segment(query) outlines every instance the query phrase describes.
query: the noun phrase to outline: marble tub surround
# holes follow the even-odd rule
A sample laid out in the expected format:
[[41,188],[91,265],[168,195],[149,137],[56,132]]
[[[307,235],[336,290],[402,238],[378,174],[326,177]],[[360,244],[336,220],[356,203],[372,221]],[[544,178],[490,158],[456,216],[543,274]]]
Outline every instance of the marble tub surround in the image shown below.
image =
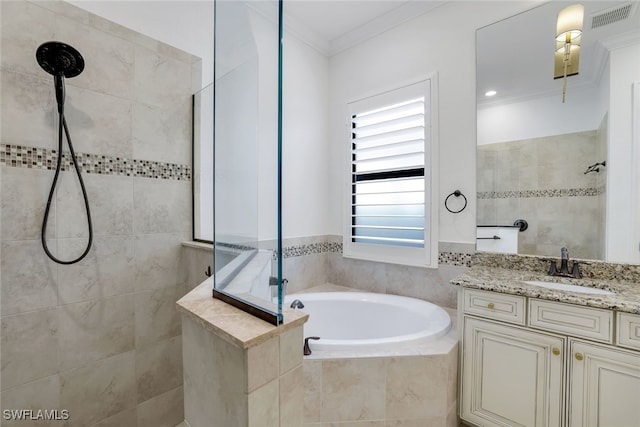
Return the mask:
[[[458,423],[456,398],[457,394],[457,374],[458,352],[457,331],[454,323],[448,334],[435,341],[415,346],[399,347],[390,353],[368,352],[316,352],[304,357],[303,367],[304,375],[304,426],[350,426],[357,425],[388,426],[403,425],[456,427]],[[456,310],[447,310],[455,323]]]
[[[441,426],[454,427],[458,425],[456,397],[457,393],[457,363],[458,359],[457,310],[445,308],[451,318],[452,324],[447,334],[439,339],[418,344],[397,347],[390,351],[359,350],[334,352],[330,351],[315,351],[303,359],[304,409],[304,426],[314,427],[339,426]],[[327,283],[304,290],[300,292],[356,292],[361,289]]]
[[427,356],[412,356],[381,358],[376,357],[368,358],[325,360],[305,360],[303,364],[305,389],[304,394],[304,427],[342,426],[346,427],[357,426],[431,426],[458,427],[456,395],[457,391],[457,344],[450,353]]
[[300,311],[288,309],[283,309],[284,323],[276,327],[220,300],[212,298],[213,278],[209,278],[183,297],[177,303],[178,308],[182,314],[190,317],[204,328],[232,344],[242,348],[248,348],[259,344],[287,330],[300,326],[306,322],[308,315]]
[[[482,254],[478,263],[465,273],[451,281],[452,284],[471,288],[520,295],[548,300],[632,313],[640,314],[640,281],[636,280],[634,273],[639,266],[626,266],[611,264],[602,270],[610,272],[599,278],[593,270],[591,276],[580,279],[572,279],[545,275],[547,271],[536,268],[543,259],[532,257],[526,257]],[[597,288],[613,291],[613,295],[597,295],[545,288],[524,283],[526,281],[541,281],[561,283]],[[621,272],[623,279],[611,278],[612,272]],[[522,257],[522,264],[517,262]],[[545,265],[548,269],[548,260]]]
[[[1,389],[3,409],[69,409],[71,419],[55,425],[87,427],[112,425],[172,427],[183,421],[181,327],[175,304],[193,279],[184,261],[181,244],[190,234],[191,93],[200,88],[199,59],[61,1],[19,1],[0,2],[2,48],[0,75],[2,86],[0,155],[1,255]],[[52,77],[44,72],[35,61],[35,52],[40,43],[58,39],[78,49],[85,59],[85,70],[80,76],[66,80],[66,118],[87,189],[94,224],[94,243],[88,256],[79,263],[67,266],[49,262],[40,245],[40,228],[57,155],[57,118]],[[62,171],[47,230],[51,252],[68,259],[83,249],[87,239],[86,220],[79,187],[74,172]],[[2,427],[27,424],[14,421],[1,420]],[[67,154],[63,153],[64,168],[72,167]]]
[[309,315],[285,308],[283,325],[276,327],[221,301],[211,298],[212,279],[208,279],[179,300],[177,304],[182,314],[185,412],[185,423],[191,427],[244,427],[298,427],[302,426],[303,410],[302,328]]
[[[339,354],[316,352],[302,361],[301,348],[305,312],[285,309],[285,325],[277,328],[211,297],[212,279],[208,279],[178,301],[183,320],[183,339],[185,391],[185,420],[190,427],[209,426],[213,420],[226,427],[231,421],[234,425],[285,426],[369,425],[420,425],[457,426],[457,351],[456,310],[448,309],[453,325],[448,334],[440,339],[415,346],[398,347],[391,353],[343,352]],[[280,350],[279,374],[269,367],[261,367],[263,380],[251,380],[253,361],[274,359],[276,346]],[[302,292],[369,290],[325,282],[320,285],[306,288]],[[323,247],[301,242],[305,255],[290,256],[284,260],[321,255]],[[421,268],[415,270],[416,287],[428,287]],[[260,423],[250,414],[267,407],[272,409],[260,411]],[[398,287],[412,282],[400,274]],[[327,265],[318,263],[313,268],[326,269]],[[252,359],[250,353],[262,355]],[[252,390],[253,383],[262,384]],[[281,362],[284,356],[290,361]]]

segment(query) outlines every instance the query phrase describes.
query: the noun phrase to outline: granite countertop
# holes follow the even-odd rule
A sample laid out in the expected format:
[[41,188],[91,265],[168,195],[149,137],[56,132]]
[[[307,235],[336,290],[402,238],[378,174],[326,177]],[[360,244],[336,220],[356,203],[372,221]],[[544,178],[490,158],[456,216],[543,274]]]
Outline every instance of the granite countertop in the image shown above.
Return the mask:
[[[450,281],[453,284],[468,288],[518,295],[598,308],[609,309],[630,313],[640,314],[640,282],[633,280],[622,280],[592,277],[577,279],[551,276],[535,271],[524,269],[508,269],[499,267],[483,265],[474,265],[465,273]],[[545,288],[524,283],[524,281],[540,281],[562,283],[604,289],[615,293],[612,295],[605,295],[589,294]]]

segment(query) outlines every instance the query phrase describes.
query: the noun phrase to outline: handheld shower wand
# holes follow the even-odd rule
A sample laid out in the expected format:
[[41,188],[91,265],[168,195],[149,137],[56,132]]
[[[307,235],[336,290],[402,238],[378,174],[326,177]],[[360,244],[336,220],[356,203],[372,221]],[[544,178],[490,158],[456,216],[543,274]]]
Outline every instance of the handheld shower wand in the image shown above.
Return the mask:
[[56,74],[54,77],[54,82],[58,112],[60,114],[64,114],[65,89],[64,76],[60,74]]
[[[49,41],[39,46],[36,52],[36,58],[40,66],[49,74],[53,75],[59,120],[58,133],[58,153],[56,169],[46,205],[41,232],[41,240],[45,254],[56,263],[67,265],[77,263],[87,255],[91,248],[93,237],[93,229],[89,204],[85,186],[75,154],[64,114],[65,92],[65,86],[64,79],[74,77],[80,74],[84,68],[84,60],[81,54],[75,49],[67,44],[55,41]],[[62,152],[63,130],[66,137],[73,164],[79,180],[83,196],[87,217],[89,236],[87,245],[84,251],[78,258],[68,261],[60,260],[49,251],[46,241],[46,231],[51,204],[62,164]]]

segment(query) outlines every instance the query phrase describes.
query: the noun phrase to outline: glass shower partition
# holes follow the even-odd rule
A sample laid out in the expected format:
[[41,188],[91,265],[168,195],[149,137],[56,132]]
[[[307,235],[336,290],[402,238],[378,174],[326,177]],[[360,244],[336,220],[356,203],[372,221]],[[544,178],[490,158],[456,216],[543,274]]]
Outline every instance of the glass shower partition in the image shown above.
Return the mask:
[[243,1],[215,0],[215,49],[213,106],[214,114],[214,205],[213,241],[214,245],[214,297],[225,301],[276,325],[282,322],[281,199],[281,128],[282,4],[278,1]]

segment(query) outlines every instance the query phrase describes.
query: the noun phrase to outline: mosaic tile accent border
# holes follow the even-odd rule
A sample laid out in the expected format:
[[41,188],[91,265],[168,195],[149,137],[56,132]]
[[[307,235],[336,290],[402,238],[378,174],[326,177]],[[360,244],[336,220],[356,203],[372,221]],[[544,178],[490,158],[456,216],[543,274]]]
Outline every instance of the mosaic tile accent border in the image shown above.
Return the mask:
[[529,190],[493,192],[477,192],[477,199],[494,199],[517,198],[532,198],[555,197],[567,197],[590,196],[596,196],[604,192],[604,187],[600,188],[595,188],[592,187],[588,188],[562,189]]
[[342,253],[342,243],[338,243],[320,242],[322,243],[317,243],[301,245],[297,246],[291,246],[283,248],[283,258],[288,258],[308,255],[326,253]]
[[438,263],[443,264],[455,266],[471,267],[473,254],[467,253],[444,252],[440,252],[438,258]]
[[[75,153],[81,172],[89,174],[114,175],[189,181],[191,177],[191,167],[187,165],[117,157],[86,153]],[[27,146],[0,144],[0,165],[11,167],[54,170],[58,159],[58,151],[54,150]],[[70,153],[63,151],[61,169],[65,171],[71,170],[73,166]]]
[[[342,243],[328,242],[323,242],[296,246],[291,246],[283,248],[283,259],[309,255],[327,253],[335,253],[342,254],[343,247]],[[446,252],[440,252],[438,258],[438,263],[448,265],[470,267],[471,265],[473,254],[468,253]],[[276,259],[276,255],[274,250],[274,259]]]

